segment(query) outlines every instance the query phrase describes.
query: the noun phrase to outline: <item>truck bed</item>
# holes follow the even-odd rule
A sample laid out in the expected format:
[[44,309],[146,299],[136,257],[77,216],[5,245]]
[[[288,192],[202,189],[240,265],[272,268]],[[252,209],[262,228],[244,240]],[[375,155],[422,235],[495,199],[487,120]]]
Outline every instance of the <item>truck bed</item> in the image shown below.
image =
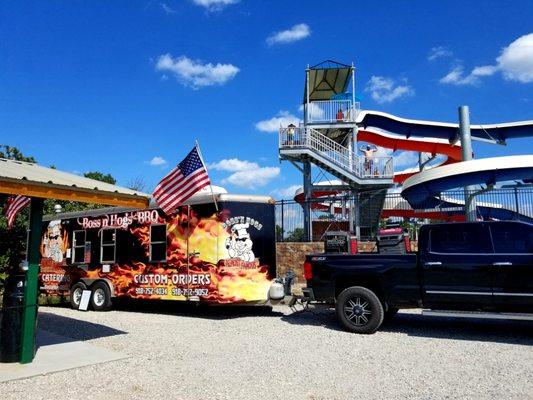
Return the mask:
[[362,286],[370,288],[381,294],[388,304],[394,305],[402,308],[419,306],[421,301],[420,280],[417,264],[417,254],[391,255],[385,255],[373,253],[363,253],[354,255],[336,254],[313,254],[306,257],[306,261],[310,263],[312,271],[312,278],[307,280],[307,287],[311,289],[315,300],[330,303],[334,303],[337,295],[347,287],[356,286]]

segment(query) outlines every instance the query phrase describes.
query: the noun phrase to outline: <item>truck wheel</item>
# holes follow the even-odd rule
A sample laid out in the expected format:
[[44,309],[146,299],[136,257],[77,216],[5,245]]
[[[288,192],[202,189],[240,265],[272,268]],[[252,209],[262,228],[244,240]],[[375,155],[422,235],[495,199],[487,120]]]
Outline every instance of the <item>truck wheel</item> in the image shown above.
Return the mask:
[[102,311],[110,309],[112,304],[111,299],[111,293],[108,285],[104,282],[100,281],[95,283],[92,287],[91,302],[92,309],[96,311]]
[[337,315],[341,323],[348,331],[364,334],[369,334],[373,333],[379,328],[383,321],[384,315],[383,307],[377,296],[369,289],[362,287],[351,287],[346,289],[337,297],[336,308]]
[[80,304],[83,291],[83,290],[87,290],[87,289],[86,285],[82,282],[77,282],[71,287],[70,292],[70,300],[71,308],[75,309],[79,309]]

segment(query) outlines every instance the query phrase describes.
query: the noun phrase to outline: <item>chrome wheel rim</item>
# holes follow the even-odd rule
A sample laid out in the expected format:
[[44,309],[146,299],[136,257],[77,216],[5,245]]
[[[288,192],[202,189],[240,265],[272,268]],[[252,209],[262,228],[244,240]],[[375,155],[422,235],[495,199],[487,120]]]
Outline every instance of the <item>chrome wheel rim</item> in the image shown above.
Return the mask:
[[74,304],[79,305],[81,300],[82,294],[82,289],[80,288],[76,288],[73,293],[73,300]]
[[372,315],[369,303],[364,298],[358,297],[354,297],[347,300],[344,309],[344,313],[347,319],[353,324],[358,326],[362,326],[368,324]]
[[99,288],[94,291],[93,298],[94,304],[97,306],[101,306],[104,304],[105,300],[105,294],[103,289]]

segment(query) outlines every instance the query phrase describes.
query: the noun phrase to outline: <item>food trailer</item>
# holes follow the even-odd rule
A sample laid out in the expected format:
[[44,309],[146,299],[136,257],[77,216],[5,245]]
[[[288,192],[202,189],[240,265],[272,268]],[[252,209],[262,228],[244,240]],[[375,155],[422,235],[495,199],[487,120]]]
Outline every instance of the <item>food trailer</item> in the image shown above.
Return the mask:
[[69,295],[72,307],[78,309],[84,289],[91,291],[90,306],[93,310],[110,309],[113,297],[191,301],[215,304],[266,304],[269,300],[269,290],[276,274],[274,201],[271,197],[220,193],[215,195],[203,192],[194,196],[185,204],[167,215],[155,205],[145,209],[110,208],[46,216],[43,220],[43,232],[40,249],[41,257],[39,280],[41,291],[49,295]]

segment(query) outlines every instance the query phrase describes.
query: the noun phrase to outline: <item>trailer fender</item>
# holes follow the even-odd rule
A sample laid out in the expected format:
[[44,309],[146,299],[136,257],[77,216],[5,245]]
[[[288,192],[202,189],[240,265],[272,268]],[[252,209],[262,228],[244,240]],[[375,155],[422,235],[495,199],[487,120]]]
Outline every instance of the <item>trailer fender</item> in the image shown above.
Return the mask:
[[95,283],[95,282],[102,281],[106,283],[109,287],[111,295],[111,297],[116,297],[113,284],[109,279],[103,278],[95,278],[97,279],[91,278],[82,278],[78,281],[80,281],[84,283],[89,287]]

